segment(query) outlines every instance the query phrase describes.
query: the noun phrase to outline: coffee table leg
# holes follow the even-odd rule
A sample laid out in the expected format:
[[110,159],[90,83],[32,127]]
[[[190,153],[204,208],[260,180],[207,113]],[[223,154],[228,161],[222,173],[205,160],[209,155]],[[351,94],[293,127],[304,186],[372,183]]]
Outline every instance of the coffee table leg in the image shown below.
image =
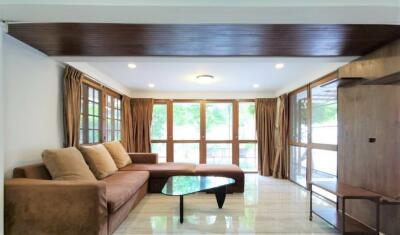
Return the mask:
[[180,223],[183,223],[183,208],[184,210],[183,205],[183,195],[180,195]]
[[222,208],[225,200],[227,190],[227,186],[221,186],[223,187],[219,187],[215,189],[215,194],[218,206],[221,209]]

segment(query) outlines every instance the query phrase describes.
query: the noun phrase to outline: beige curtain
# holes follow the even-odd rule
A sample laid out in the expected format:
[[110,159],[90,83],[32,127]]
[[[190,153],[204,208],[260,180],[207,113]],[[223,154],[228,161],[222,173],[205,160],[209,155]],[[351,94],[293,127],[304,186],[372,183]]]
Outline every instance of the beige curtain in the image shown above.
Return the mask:
[[286,94],[281,96],[277,100],[277,107],[275,127],[275,156],[273,168],[273,177],[283,179],[288,179],[289,155],[288,143],[289,133],[289,115],[288,111],[289,111],[288,97]]
[[80,115],[81,103],[81,83],[83,75],[81,72],[69,66],[67,66],[64,73],[63,92],[63,99],[64,107],[63,105],[64,119],[64,143],[65,147],[78,146],[79,144]]
[[132,119],[131,98],[127,96],[123,96],[122,99],[122,119],[121,132],[122,130],[121,142],[125,148],[128,152],[133,152],[134,150],[133,126]]
[[260,174],[266,176],[272,176],[275,154],[275,129],[276,107],[276,99],[256,99],[256,126],[258,145],[258,166]]
[[133,141],[132,152],[140,152],[147,153],[151,152],[151,142],[150,136],[151,126],[153,107],[153,99],[131,99],[132,119]]

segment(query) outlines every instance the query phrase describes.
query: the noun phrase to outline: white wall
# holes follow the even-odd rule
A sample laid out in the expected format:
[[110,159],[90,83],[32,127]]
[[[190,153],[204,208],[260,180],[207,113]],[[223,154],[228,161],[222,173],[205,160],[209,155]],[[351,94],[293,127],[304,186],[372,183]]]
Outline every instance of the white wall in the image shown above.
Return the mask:
[[5,144],[4,143],[4,131],[5,124],[4,126],[5,120],[4,106],[5,104],[4,99],[4,95],[5,91],[4,87],[3,54],[3,39],[4,31],[6,30],[6,26],[2,23],[0,23],[0,211],[0,234],[4,234],[4,223],[3,225],[4,217],[4,207],[3,203],[4,199],[4,168],[4,152],[5,154],[4,148]]
[[14,167],[17,166],[39,162],[41,161],[41,154],[44,149],[61,147],[63,142],[62,88],[62,81],[63,67],[52,59],[33,48],[15,39],[6,34],[3,41],[4,51],[5,99],[5,169],[6,177],[10,177]]

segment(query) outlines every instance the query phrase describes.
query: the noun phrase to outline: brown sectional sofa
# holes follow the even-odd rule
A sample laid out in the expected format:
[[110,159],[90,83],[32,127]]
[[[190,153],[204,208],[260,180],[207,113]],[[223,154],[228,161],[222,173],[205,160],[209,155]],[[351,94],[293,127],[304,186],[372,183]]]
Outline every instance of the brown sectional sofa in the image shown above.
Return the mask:
[[176,175],[202,175],[225,176],[234,178],[237,182],[228,188],[228,192],[236,192],[240,193],[244,191],[244,173],[236,165],[215,166],[202,164],[198,165],[181,163],[163,163],[157,164],[157,154],[129,154],[132,164],[120,169],[114,174],[96,182],[82,181],[59,181],[51,180],[51,177],[44,164],[38,164],[15,168],[13,174],[14,179],[6,180],[5,185],[5,228],[7,234],[29,234],[112,234],[126,218],[131,210],[137,205],[147,192],[154,193],[159,193],[168,177]]

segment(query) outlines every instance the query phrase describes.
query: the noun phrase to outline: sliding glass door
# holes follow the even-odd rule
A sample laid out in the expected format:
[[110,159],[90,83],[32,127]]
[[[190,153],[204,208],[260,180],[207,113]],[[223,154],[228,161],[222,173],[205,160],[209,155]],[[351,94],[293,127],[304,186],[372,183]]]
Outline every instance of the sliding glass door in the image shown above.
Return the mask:
[[239,102],[239,131],[238,135],[239,149],[239,165],[244,171],[248,171],[255,172],[258,170],[258,155],[256,135],[255,120],[255,102]]
[[[335,181],[337,177],[337,85],[333,82],[336,78],[336,74],[333,73],[290,94],[290,179],[295,182],[307,188],[307,182],[314,181]],[[335,201],[335,197],[325,192],[320,191],[319,193],[323,194]]]
[[220,164],[236,164],[246,171],[257,171],[257,142],[255,132],[255,107],[254,100],[156,100],[153,110],[152,133],[152,151],[159,154],[159,162],[174,162]]
[[173,104],[173,156],[174,162],[179,162],[199,164],[200,162],[200,145],[199,147],[200,139],[200,102],[192,103],[182,103],[178,102]]
[[307,186],[307,168],[308,148],[307,150],[308,142],[308,110],[309,106],[308,99],[308,92],[307,87],[295,93],[290,96],[290,124],[291,128],[290,143],[290,179],[299,184],[305,187]]
[[158,103],[153,105],[153,112],[151,132],[151,136],[152,142],[151,147],[153,152],[158,153],[158,162],[162,163],[167,161],[167,104],[165,103]]
[[206,131],[205,135],[206,151],[206,162],[210,164],[232,164],[232,144],[233,136],[232,132],[233,126],[233,102],[226,102],[222,103],[216,102],[208,102],[204,105],[206,106],[206,110],[205,114],[206,118]]

